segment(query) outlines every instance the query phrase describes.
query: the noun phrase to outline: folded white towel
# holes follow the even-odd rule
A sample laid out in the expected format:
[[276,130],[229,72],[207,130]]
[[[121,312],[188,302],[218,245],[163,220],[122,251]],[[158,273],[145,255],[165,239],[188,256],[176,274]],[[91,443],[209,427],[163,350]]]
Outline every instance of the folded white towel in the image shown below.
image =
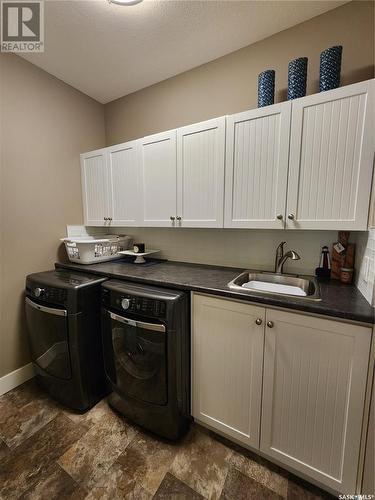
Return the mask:
[[243,283],[242,287],[253,290],[258,291],[266,291],[272,293],[279,293],[292,295],[299,296],[306,296],[307,294],[301,288],[294,286],[280,284],[276,283],[272,283],[260,281],[249,281],[251,282]]

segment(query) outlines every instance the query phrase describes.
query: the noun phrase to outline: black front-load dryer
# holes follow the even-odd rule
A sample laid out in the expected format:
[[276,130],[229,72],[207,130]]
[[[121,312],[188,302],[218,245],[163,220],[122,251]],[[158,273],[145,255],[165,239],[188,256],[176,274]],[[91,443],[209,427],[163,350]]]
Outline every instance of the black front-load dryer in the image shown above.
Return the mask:
[[26,317],[29,334],[29,341],[32,360],[38,383],[55,399],[71,409],[84,411],[92,407],[107,393],[104,372],[100,322],[100,287],[105,278],[62,270],[53,270],[29,275],[26,279]]
[[102,303],[103,325],[102,329],[104,353],[105,373],[113,391],[107,399],[112,406],[139,425],[167,439],[177,440],[187,429],[190,419],[190,359],[189,296],[184,292],[119,281],[112,280],[102,284]]

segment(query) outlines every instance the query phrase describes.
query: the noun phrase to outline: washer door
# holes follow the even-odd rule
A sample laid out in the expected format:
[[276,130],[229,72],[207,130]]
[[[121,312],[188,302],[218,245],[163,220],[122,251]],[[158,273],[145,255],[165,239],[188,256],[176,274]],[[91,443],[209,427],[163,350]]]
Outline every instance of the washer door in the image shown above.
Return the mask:
[[63,379],[70,379],[72,374],[69,351],[68,334],[67,311],[63,309],[57,309],[40,305],[26,297],[26,318],[29,332],[32,361],[48,374],[55,377]]
[[[105,355],[106,372],[113,382],[123,394],[143,401],[160,405],[167,405],[167,379],[166,350],[167,340],[166,329],[164,325],[135,320],[109,312],[107,318],[105,335],[110,336],[112,360],[108,359],[108,354]],[[107,370],[108,364],[112,365]]]

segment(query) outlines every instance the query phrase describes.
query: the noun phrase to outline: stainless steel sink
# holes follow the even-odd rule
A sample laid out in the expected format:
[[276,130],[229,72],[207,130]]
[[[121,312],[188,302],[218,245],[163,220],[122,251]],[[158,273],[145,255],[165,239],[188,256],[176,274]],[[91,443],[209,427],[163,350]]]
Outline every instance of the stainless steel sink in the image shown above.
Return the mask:
[[242,273],[233,280],[228,283],[229,288],[233,290],[240,291],[244,293],[274,295],[282,295],[304,300],[312,300],[317,301],[321,300],[320,290],[319,285],[315,277],[309,276],[295,275],[279,274],[267,272],[249,270]]

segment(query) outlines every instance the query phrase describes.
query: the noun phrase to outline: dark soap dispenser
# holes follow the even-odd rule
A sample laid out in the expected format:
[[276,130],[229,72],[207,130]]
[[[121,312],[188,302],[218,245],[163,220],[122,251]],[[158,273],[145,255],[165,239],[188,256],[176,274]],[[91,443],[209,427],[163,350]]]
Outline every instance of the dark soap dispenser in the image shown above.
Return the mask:
[[327,246],[323,246],[321,251],[320,264],[315,270],[315,275],[319,278],[325,279],[329,279],[331,275],[331,263],[329,250]]

